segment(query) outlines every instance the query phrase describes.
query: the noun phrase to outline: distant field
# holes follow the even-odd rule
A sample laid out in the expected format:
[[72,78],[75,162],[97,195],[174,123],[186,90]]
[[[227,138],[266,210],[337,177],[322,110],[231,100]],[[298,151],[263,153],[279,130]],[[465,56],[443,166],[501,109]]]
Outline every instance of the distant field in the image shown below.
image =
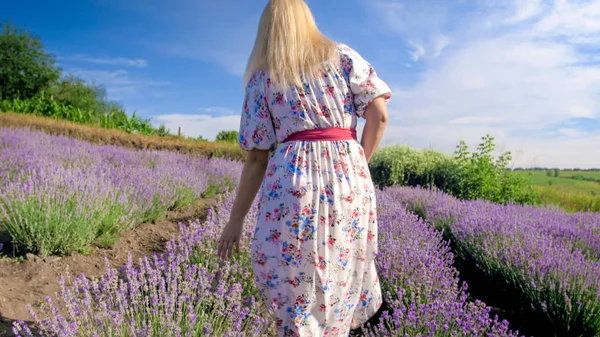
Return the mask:
[[597,179],[600,180],[600,172],[594,171],[579,171],[563,170],[565,171],[560,171],[560,176],[570,178],[574,176],[580,176]]
[[591,181],[571,179],[573,175],[581,175],[585,177],[600,178],[600,172],[589,172],[567,171],[560,171],[559,177],[549,176],[548,177],[545,171],[516,171],[516,173],[523,175],[528,178],[529,182],[533,185],[540,186],[549,186],[558,191],[574,193],[589,194],[593,195],[597,194],[600,195],[600,183]]
[[515,171],[515,173],[520,174],[526,177],[532,185],[536,186],[536,190],[540,195],[540,201],[544,204],[551,204],[556,205],[570,212],[585,211],[600,211],[600,183],[592,181],[573,179],[572,177],[578,175],[588,178],[596,179],[600,179],[600,172],[574,171],[568,170],[560,171],[558,177],[548,176],[546,171]]

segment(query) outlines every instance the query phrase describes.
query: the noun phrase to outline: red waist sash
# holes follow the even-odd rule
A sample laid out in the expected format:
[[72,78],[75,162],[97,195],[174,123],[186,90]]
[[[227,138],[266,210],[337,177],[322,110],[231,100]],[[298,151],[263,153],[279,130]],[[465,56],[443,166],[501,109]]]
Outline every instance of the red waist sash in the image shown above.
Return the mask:
[[293,133],[286,138],[283,142],[298,141],[326,141],[349,140],[357,140],[356,129],[354,128],[340,128],[334,127],[330,128],[310,129],[304,130]]

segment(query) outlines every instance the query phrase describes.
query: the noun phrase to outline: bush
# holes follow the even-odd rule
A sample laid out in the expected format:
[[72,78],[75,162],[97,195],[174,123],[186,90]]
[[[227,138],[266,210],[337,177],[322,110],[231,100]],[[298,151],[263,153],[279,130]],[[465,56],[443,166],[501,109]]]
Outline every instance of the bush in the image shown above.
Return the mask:
[[135,113],[130,117],[115,103],[107,103],[107,113],[99,115],[94,111],[82,109],[74,106],[62,103],[54,99],[55,98],[42,91],[41,94],[32,99],[25,100],[17,99],[0,101],[0,111],[10,111],[18,113],[35,114],[35,115],[71,121],[79,123],[99,126],[103,128],[111,128],[120,129],[126,132],[148,135],[158,134],[163,136],[168,135],[168,130],[155,130],[152,126],[150,120],[138,118]]
[[61,72],[59,68],[55,66],[55,60],[54,56],[44,51],[44,47],[38,36],[31,35],[23,29],[13,26],[9,21],[3,24],[0,36],[0,100],[25,99],[31,98],[37,95],[42,90],[47,88],[59,78]]
[[456,183],[455,174],[457,167],[452,158],[440,152],[431,149],[421,150],[413,149],[407,146],[394,145],[386,147],[375,153],[370,163],[370,169],[373,180],[378,187],[383,187],[397,185],[420,186],[451,186]]
[[60,80],[61,72],[54,64],[54,56],[45,52],[39,38],[31,35],[24,30],[6,23],[0,33],[0,111],[11,111],[21,113],[29,113],[52,118],[69,120],[74,122],[100,126],[106,128],[117,128],[131,133],[168,135],[167,129],[156,130],[152,127],[150,121],[138,118],[134,113],[132,117],[128,117],[124,108],[117,103],[107,99],[106,91],[102,86],[88,82],[69,74]]
[[536,203],[537,195],[529,185],[525,177],[513,173],[507,169],[507,164],[511,160],[510,153],[501,154],[496,160],[491,154],[494,150],[493,138],[488,136],[483,137],[483,142],[474,153],[469,153],[467,145],[463,142],[458,145],[454,157],[430,149],[419,150],[397,145],[385,147],[375,153],[369,165],[373,182],[380,188],[397,185],[408,186],[435,187],[461,199],[484,199],[501,203],[515,202],[520,203]]
[[216,139],[217,141],[236,142],[238,141],[238,131],[233,130],[231,131],[221,131],[217,134]]
[[491,136],[487,135],[481,138],[483,142],[479,144],[476,152],[470,153],[467,146],[464,141],[459,144],[455,153],[455,158],[459,166],[458,189],[454,191],[448,191],[461,199],[467,200],[482,199],[500,203],[504,203],[515,202],[521,204],[531,204],[537,201],[536,194],[525,178],[518,174],[514,174],[507,169],[508,163],[512,158],[510,152],[506,152],[494,158],[491,153],[496,149]]

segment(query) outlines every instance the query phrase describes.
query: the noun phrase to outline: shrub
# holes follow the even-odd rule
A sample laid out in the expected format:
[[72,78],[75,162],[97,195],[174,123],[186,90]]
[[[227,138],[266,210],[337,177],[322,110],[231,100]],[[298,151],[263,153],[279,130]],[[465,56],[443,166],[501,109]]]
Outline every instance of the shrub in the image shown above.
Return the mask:
[[420,186],[451,186],[456,183],[455,175],[457,167],[452,158],[440,152],[431,149],[421,150],[413,149],[407,146],[394,145],[386,147],[375,153],[369,165],[372,177],[376,185],[380,187],[397,185]]
[[216,139],[217,141],[236,142],[238,141],[238,131],[232,130],[230,131],[221,131],[217,134]]
[[510,152],[506,152],[494,158],[492,153],[495,149],[492,136],[487,135],[482,137],[482,141],[475,152],[470,153],[468,147],[464,141],[460,142],[455,153],[455,158],[459,166],[458,190],[448,192],[462,199],[470,200],[477,199],[484,199],[495,202],[502,203],[516,202],[521,204],[526,203],[535,203],[537,200],[535,193],[524,177],[513,173],[507,169],[508,163],[512,158]]
[[522,203],[533,203],[537,201],[537,195],[524,177],[513,173],[507,169],[507,164],[512,159],[509,152],[502,154],[497,158],[492,157],[495,146],[491,137],[487,134],[475,152],[470,153],[467,146],[463,141],[459,144],[453,157],[431,149],[419,150],[397,145],[385,147],[375,153],[369,166],[374,183],[380,188],[397,185],[408,186],[435,187],[461,199],[485,199],[496,202],[505,203],[511,202]]
[[57,119],[63,119],[75,122],[100,126],[104,128],[118,128],[130,133],[139,133],[147,135],[158,133],[164,135],[164,130],[154,130],[149,120],[139,118],[134,113],[132,117],[128,117],[124,109],[116,102],[107,99],[106,91],[102,86],[88,82],[69,74],[60,80],[61,70],[55,66],[54,56],[45,52],[42,44],[39,38],[31,35],[25,30],[6,23],[0,32],[0,111],[9,111],[34,114]]
[[0,34],[0,100],[9,100],[17,98],[25,99],[34,97],[42,90],[48,87],[60,77],[60,69],[55,66],[55,59],[53,55],[45,52],[44,47],[39,37],[32,35],[25,30],[14,26],[9,21],[3,24]]

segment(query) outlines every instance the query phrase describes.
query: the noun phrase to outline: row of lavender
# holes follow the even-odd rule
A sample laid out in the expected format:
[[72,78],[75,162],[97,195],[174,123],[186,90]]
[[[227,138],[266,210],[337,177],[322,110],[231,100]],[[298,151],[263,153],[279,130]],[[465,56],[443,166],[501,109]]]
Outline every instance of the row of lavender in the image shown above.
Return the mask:
[[[600,214],[594,213],[568,214],[557,209],[511,205],[505,206],[483,201],[461,201],[440,192],[411,188],[390,188],[386,192],[394,196],[402,203],[448,235],[455,247],[458,261],[466,261],[488,280],[487,292],[501,291],[503,295],[511,294],[517,297],[512,303],[519,303],[525,319],[535,319],[538,324],[537,328],[558,336],[600,336]],[[493,281],[503,289],[493,289]]]
[[44,256],[55,254],[67,254],[81,250],[94,241],[98,244],[108,246],[113,244],[119,233],[140,223],[154,221],[168,210],[188,205],[210,190],[223,191],[225,179],[239,175],[232,166],[203,158],[162,151],[133,151],[114,146],[100,146],[60,136],[51,136],[41,132],[24,129],[0,129],[0,221],[11,236],[16,245]]
[[[215,242],[227,220],[233,204],[233,194],[227,194],[210,210],[206,223],[181,224],[179,235],[171,239],[164,254],[141,259],[137,267],[131,262],[120,271],[107,267],[106,274],[100,280],[91,281],[82,275],[71,282],[61,281],[62,289],[57,299],[47,299],[48,306],[39,312],[32,312],[44,335],[51,336],[269,336],[276,335],[276,326],[267,309],[258,302],[252,275],[249,246],[254,230],[257,208],[254,204],[246,221],[241,252],[232,262],[221,263],[215,254]],[[378,194],[379,241],[381,253],[376,262],[393,312],[385,316],[375,336],[517,336],[507,329],[507,323],[490,318],[489,309],[479,302],[468,302],[465,290],[460,288],[456,271],[452,266],[453,255],[439,233],[399,206],[393,196],[383,192]],[[27,326],[21,322],[14,329],[17,336],[31,336]]]

